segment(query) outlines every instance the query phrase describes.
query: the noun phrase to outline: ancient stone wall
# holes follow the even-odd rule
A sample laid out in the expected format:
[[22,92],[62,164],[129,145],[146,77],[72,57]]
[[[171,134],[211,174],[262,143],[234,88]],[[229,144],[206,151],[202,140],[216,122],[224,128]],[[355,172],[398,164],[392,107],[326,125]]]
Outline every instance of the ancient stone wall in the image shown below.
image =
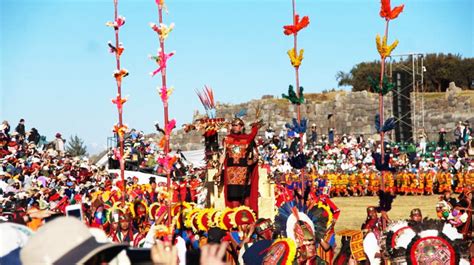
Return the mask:
[[[360,134],[377,139],[374,123],[374,116],[378,109],[378,95],[364,91],[360,92],[350,92],[341,91],[326,93],[305,95],[306,103],[301,106],[301,116],[307,118],[310,125],[314,123],[318,129],[318,135],[327,134],[329,128],[335,128],[336,135],[349,134]],[[437,132],[442,128],[446,128],[448,139],[452,138],[452,132],[457,121],[470,120],[474,125],[474,91],[462,91],[464,92],[434,93],[417,94],[416,101],[412,101],[412,119],[415,125],[414,129],[418,130],[424,124],[430,141],[437,141]],[[291,122],[292,118],[296,117],[296,107],[292,105],[286,100],[266,96],[262,99],[234,105],[230,104],[218,103],[217,110],[218,117],[223,117],[229,120],[242,109],[247,109],[246,122],[251,122],[257,119],[256,112],[261,114],[257,117],[264,120],[265,124],[272,126],[278,134],[286,122]],[[203,138],[198,131],[186,134],[181,130],[177,130],[171,137],[172,148],[180,148],[185,150],[203,149]],[[392,116],[392,107],[391,94],[387,94],[384,101],[385,107],[384,114],[386,118]],[[203,114],[195,113],[193,120]],[[265,126],[261,133],[268,127]],[[412,94],[412,99],[416,96]],[[224,131],[220,134],[225,135]]]

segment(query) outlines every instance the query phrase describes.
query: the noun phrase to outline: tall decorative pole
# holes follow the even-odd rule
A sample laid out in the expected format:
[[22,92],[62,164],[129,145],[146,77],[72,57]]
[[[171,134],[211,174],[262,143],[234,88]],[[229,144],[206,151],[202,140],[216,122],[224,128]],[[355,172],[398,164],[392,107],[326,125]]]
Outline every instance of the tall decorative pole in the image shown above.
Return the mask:
[[120,59],[124,49],[123,45],[119,41],[119,33],[120,29],[125,23],[125,18],[118,15],[118,0],[114,0],[114,21],[105,23],[106,25],[113,28],[115,33],[115,43],[109,42],[108,44],[111,53],[115,54],[116,62],[116,69],[113,75],[116,81],[117,87],[117,94],[116,98],[112,100],[112,103],[116,105],[118,113],[118,123],[114,127],[113,132],[118,136],[119,142],[119,152],[115,149],[114,153],[115,157],[119,160],[120,164],[120,174],[122,185],[122,202],[125,206],[126,194],[126,186],[124,178],[124,135],[127,129],[127,126],[123,124],[123,106],[127,99],[122,97],[122,81],[124,77],[128,76],[128,72],[125,68],[121,68],[121,63]]
[[[298,32],[309,25],[309,17],[305,16],[300,19],[299,15],[296,12],[296,0],[292,0],[292,12],[293,24],[284,26],[284,34],[288,36],[293,35],[293,48],[287,51],[291,63],[295,70],[296,94],[292,86],[290,84],[288,91],[288,95],[283,94],[282,96],[288,99],[292,104],[296,105],[297,113],[297,120],[293,120],[294,127],[291,127],[295,132],[299,134],[300,139],[299,152],[300,152],[299,156],[304,160],[304,149],[303,136],[306,131],[306,119],[302,119],[301,114],[300,105],[304,102],[303,87],[300,87],[299,78],[299,68],[303,59],[304,50],[302,48],[298,53],[297,44]],[[295,167],[295,163],[292,163],[292,166],[301,170],[301,183],[302,191],[304,191],[304,166],[300,163]]]
[[[389,86],[388,81],[384,78],[385,66],[385,59],[390,56],[391,52],[395,49],[398,44],[398,40],[395,40],[391,45],[387,45],[389,24],[390,20],[397,18],[399,14],[403,11],[404,5],[401,5],[391,9],[390,0],[381,0],[380,16],[385,19],[386,23],[385,29],[385,33],[382,40],[377,33],[376,40],[376,46],[381,58],[381,66],[379,84],[378,95],[379,93],[379,126],[383,129],[384,117],[384,107],[383,96],[388,93],[392,86],[389,88],[386,87]],[[384,130],[382,129],[380,131],[381,149],[382,165],[385,159],[384,152]]]
[[379,94],[379,115],[376,115],[376,126],[377,130],[380,134],[381,148],[381,158],[379,167],[381,172],[381,188],[382,192],[379,196],[379,206],[382,216],[382,229],[385,229],[388,219],[387,213],[391,208],[391,203],[395,197],[389,192],[385,192],[384,171],[389,170],[389,165],[384,165],[385,161],[384,147],[384,133],[394,128],[395,122],[393,118],[388,119],[384,123],[384,115],[383,96],[389,92],[393,88],[393,84],[388,82],[384,76],[385,68],[385,59],[390,56],[391,52],[395,49],[398,44],[398,40],[395,40],[391,45],[387,45],[389,22],[397,17],[403,11],[404,5],[401,5],[391,9],[390,0],[381,0],[380,16],[385,19],[386,23],[385,29],[385,33],[382,39],[377,33],[376,40],[376,44],[381,60],[380,78],[378,83],[378,87],[375,87],[375,91]]
[[150,74],[154,77],[157,73],[161,73],[161,85],[158,89],[164,108],[164,119],[165,133],[160,143],[160,145],[164,151],[165,158],[158,161],[162,166],[164,168],[167,175],[167,190],[169,195],[168,206],[167,204],[168,216],[167,223],[168,231],[171,232],[171,178],[170,174],[173,159],[169,155],[169,141],[171,133],[175,126],[176,122],[175,120],[169,120],[168,111],[168,99],[174,89],[172,87],[168,88],[167,85],[166,71],[167,67],[167,62],[176,52],[165,53],[165,41],[174,27],[174,23],[171,23],[169,26],[163,23],[163,9],[167,10],[164,1],[165,0],[155,0],[158,8],[158,20],[159,24],[150,23],[150,26],[157,34],[160,46],[157,55],[150,57],[158,64],[158,68]]

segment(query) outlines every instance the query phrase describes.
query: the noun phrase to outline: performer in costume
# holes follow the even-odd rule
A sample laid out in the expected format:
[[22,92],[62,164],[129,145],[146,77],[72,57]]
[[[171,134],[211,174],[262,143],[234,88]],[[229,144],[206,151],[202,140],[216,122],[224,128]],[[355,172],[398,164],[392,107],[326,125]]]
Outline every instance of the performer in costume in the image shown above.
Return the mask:
[[426,172],[425,179],[425,194],[428,195],[432,195],[433,193],[433,183],[434,173],[435,172],[431,171],[427,173]]
[[410,221],[416,223],[422,222],[423,220],[422,213],[420,209],[419,208],[415,208],[411,210],[410,215]]
[[243,132],[244,128],[244,122],[239,118],[234,118],[231,124],[231,130],[224,140],[224,152],[220,160],[220,164],[218,176],[221,176],[221,182],[224,186],[224,190],[226,206],[233,208],[243,205],[249,206],[258,216],[258,152],[255,145],[254,140],[262,124],[258,122],[253,124],[249,135]]
[[[132,242],[134,237],[133,227],[132,227],[130,218],[129,213],[122,210],[119,216],[118,217],[118,225],[119,223],[117,230],[112,232],[110,236],[111,237],[113,242]],[[117,216],[112,216],[113,220],[117,218]]]
[[472,240],[473,229],[472,228],[472,199],[473,195],[472,194],[472,190],[468,190],[470,191],[466,191],[459,196],[459,201],[457,205],[456,209],[460,211],[459,215],[466,213],[467,215],[466,221],[459,228],[459,230],[463,235],[466,240]]
[[455,189],[455,193],[462,193],[464,188],[464,174],[462,172],[458,172],[455,176],[455,181],[457,184]]
[[214,98],[214,92],[211,87],[205,86],[202,92],[197,90],[195,90],[201,102],[205,109],[206,113],[206,117],[198,119],[192,124],[184,124],[184,131],[187,133],[193,130],[197,130],[203,132],[204,141],[205,145],[205,155],[208,168],[214,168],[217,163],[217,157],[219,149],[218,136],[218,132],[225,124],[225,120],[222,118],[217,118],[216,113],[216,104]]
[[367,233],[376,230],[380,231],[381,229],[381,221],[377,213],[376,207],[372,206],[368,206],[370,207],[367,207],[367,216],[366,221],[362,224],[361,229],[364,233]]
[[130,208],[132,217],[132,221],[133,227],[137,229],[136,233],[134,233],[132,246],[137,247],[143,247],[145,240],[147,234],[151,226],[148,217],[148,208],[146,200],[137,199],[131,203]]
[[361,228],[365,235],[363,240],[364,252],[366,253],[367,257],[371,264],[380,264],[381,260],[381,252],[380,241],[381,237],[382,225],[381,218],[378,217],[376,207],[370,206],[367,209],[367,218],[365,222]]

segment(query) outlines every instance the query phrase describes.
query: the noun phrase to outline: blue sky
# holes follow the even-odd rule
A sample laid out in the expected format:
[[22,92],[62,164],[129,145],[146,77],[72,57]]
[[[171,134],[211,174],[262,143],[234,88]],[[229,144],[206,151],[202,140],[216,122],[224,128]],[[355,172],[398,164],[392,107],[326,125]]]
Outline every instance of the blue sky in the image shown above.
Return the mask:
[[[107,41],[114,39],[113,30],[105,26],[105,22],[113,19],[113,0],[0,0],[0,120],[8,120],[14,128],[20,118],[25,118],[27,130],[34,126],[51,140],[57,131],[67,138],[74,133],[85,140],[90,154],[103,148],[117,118],[116,108],[110,101],[116,94],[116,86],[112,75],[115,65],[114,56],[108,52]],[[204,110],[193,90],[208,85],[213,88],[218,102],[239,103],[266,95],[281,95],[294,80],[294,73],[285,52],[292,47],[292,38],[282,34],[282,26],[291,23],[291,0],[167,0],[169,14],[165,15],[165,23],[175,22],[176,26],[166,43],[166,51],[176,50],[176,54],[168,63],[168,84],[176,88],[170,100],[170,118],[176,118],[179,124],[191,122],[193,110]],[[383,34],[385,22],[378,16],[380,5],[379,0],[301,0],[297,2],[297,13],[310,16],[311,25],[299,33],[299,47],[305,48],[305,58],[300,69],[301,83],[309,93],[338,87],[335,76],[338,71],[348,71],[358,62],[376,60],[378,56],[375,46],[375,34]],[[163,121],[162,103],[156,91],[161,79],[148,76],[157,66],[146,56],[157,53],[158,39],[147,23],[157,21],[157,9],[154,0],[119,0],[119,13],[127,18],[120,35],[125,48],[121,65],[131,73],[123,82],[123,94],[130,97],[124,108],[124,120],[127,125],[152,133],[154,121]],[[474,57],[474,5],[472,0],[392,0],[392,6],[405,3],[405,10],[390,26],[389,40],[399,39],[400,43],[394,53],[423,52],[459,53],[465,57]]]

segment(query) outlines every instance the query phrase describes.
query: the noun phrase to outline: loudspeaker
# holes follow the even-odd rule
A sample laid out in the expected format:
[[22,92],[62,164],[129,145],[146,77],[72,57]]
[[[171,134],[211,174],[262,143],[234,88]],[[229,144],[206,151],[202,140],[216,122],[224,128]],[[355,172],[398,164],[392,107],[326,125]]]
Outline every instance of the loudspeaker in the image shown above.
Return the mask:
[[394,72],[392,82],[396,82],[395,87],[392,93],[393,100],[392,101],[393,112],[394,116],[397,121],[395,129],[395,137],[397,142],[409,142],[413,141],[413,133],[412,129],[413,127],[411,115],[411,99],[410,94],[412,91],[412,86],[410,76],[407,72],[400,71],[402,72]]

